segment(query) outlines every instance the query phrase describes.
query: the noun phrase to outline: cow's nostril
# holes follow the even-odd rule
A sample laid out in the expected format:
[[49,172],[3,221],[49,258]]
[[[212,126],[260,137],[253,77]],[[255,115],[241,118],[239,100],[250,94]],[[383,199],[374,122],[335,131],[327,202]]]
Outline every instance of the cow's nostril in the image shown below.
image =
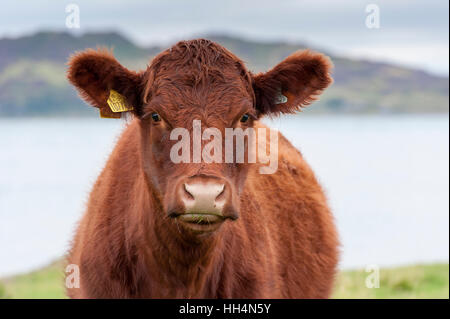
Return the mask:
[[194,194],[190,192],[188,188],[189,187],[185,182],[183,185],[185,193],[186,196],[190,199],[195,200]]
[[219,191],[219,194],[216,196],[215,201],[222,200],[220,199],[224,198],[225,194],[224,196],[225,192],[225,185],[222,185],[222,187]]

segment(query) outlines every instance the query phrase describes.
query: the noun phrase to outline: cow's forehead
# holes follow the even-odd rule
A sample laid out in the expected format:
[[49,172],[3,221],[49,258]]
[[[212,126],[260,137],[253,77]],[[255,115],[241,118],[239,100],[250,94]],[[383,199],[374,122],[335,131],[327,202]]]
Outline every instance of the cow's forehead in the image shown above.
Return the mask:
[[192,119],[201,119],[206,121],[213,122],[219,125],[220,123],[229,124],[230,120],[238,114],[254,107],[251,97],[245,89],[231,86],[220,89],[212,86],[204,90],[191,87],[185,87],[181,89],[174,86],[167,86],[162,89],[157,91],[157,95],[153,96],[146,108],[148,112],[155,110],[159,112],[175,124],[177,123],[182,127],[186,121],[192,121]]
[[188,108],[206,111],[213,110],[222,107],[227,109],[234,106],[241,106],[243,103],[252,105],[252,98],[242,78],[238,76],[233,77],[229,76],[223,79],[211,78],[205,77],[203,81],[195,82],[193,78],[191,82],[188,77],[178,76],[173,78],[156,79],[154,83],[149,101],[150,106],[157,107],[165,107],[175,111],[182,109]]
[[221,118],[226,122],[230,119],[226,118],[233,115],[243,107],[252,107],[254,98],[247,70],[241,61],[231,53],[219,45],[206,40],[180,42],[180,43],[156,57],[148,69],[149,74],[144,102],[147,103],[146,109],[156,108],[167,114],[166,116],[171,118],[200,116],[206,118]]
[[206,81],[205,83],[197,85],[193,85],[185,83],[177,82],[166,83],[155,87],[153,94],[157,102],[161,102],[168,103],[175,102],[177,103],[182,101],[187,104],[197,105],[222,103],[223,104],[232,104],[239,100],[245,98],[249,99],[249,93],[244,84],[240,79],[236,79],[225,82]]
[[238,69],[235,64],[209,64],[189,65],[191,64],[178,65],[176,59],[172,64],[168,62],[163,63],[164,67],[154,70],[153,84],[157,87],[168,87],[172,86],[183,87],[202,87],[214,85],[216,87],[227,85],[228,86],[239,86],[244,84],[242,75],[243,71]]

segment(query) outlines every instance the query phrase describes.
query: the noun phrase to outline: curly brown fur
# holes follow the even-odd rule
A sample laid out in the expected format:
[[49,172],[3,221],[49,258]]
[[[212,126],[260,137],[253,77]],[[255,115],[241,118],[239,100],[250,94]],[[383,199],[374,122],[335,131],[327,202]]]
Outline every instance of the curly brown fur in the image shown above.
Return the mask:
[[[323,192],[312,171],[299,152],[279,134],[278,171],[270,175],[260,175],[260,164],[242,163],[188,163],[174,164],[168,156],[175,141],[169,139],[171,128],[180,127],[192,130],[192,120],[199,119],[205,127],[217,127],[222,133],[227,127],[264,128],[257,120],[258,116],[292,112],[310,103],[331,81],[329,74],[330,63],[324,56],[307,51],[295,53],[270,71],[253,76],[238,58],[222,47],[208,40],[201,39],[181,42],[157,56],[145,71],[137,73],[122,67],[109,52],[89,50],[77,54],[70,60],[68,76],[86,101],[99,108],[105,108],[109,90],[113,89],[124,95],[135,108],[135,119],[128,124],[92,190],[86,210],[76,232],[67,262],[80,266],[80,288],[69,288],[66,293],[73,298],[326,298],[331,294],[338,257],[338,242],[333,220]],[[237,220],[227,220],[215,232],[200,235],[188,231],[167,213],[170,200],[174,198],[177,180],[186,176],[213,176],[229,183],[239,212]],[[289,98],[286,104],[274,104],[279,89]],[[157,112],[163,120],[155,124],[147,115]],[[240,123],[239,118],[246,113],[252,116],[248,123]]]

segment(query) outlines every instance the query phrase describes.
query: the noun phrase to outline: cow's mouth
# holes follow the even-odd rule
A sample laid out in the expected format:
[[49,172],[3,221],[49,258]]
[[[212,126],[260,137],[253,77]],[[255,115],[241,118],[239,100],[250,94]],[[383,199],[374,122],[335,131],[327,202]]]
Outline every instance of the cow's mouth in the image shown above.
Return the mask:
[[226,218],[223,216],[217,214],[207,213],[187,213],[176,216],[177,221],[179,221],[185,227],[192,230],[199,232],[211,232],[219,228],[220,226]]

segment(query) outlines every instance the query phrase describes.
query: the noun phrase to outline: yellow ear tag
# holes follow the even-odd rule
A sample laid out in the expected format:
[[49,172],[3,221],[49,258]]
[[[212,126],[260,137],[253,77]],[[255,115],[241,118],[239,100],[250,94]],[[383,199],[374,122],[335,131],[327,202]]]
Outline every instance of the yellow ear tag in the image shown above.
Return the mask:
[[110,90],[110,94],[107,103],[112,111],[116,113],[129,111],[134,109],[131,105],[129,105],[125,97],[116,91],[114,90]]
[[101,119],[102,118],[121,118],[121,113],[116,113],[112,112],[109,108],[105,107],[106,108],[100,108],[99,110]]

